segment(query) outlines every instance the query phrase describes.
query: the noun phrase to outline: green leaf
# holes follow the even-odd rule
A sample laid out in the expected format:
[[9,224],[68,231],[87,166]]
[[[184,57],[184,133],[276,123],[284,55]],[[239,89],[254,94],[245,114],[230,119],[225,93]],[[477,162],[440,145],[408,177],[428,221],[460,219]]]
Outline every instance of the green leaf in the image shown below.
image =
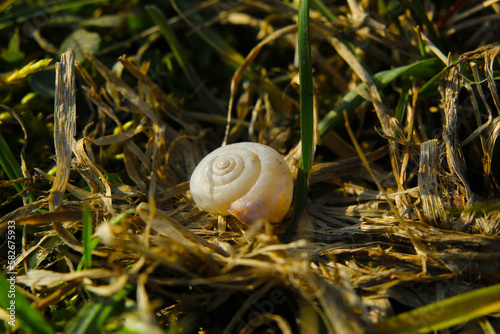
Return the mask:
[[39,334],[51,334],[55,332],[51,326],[46,321],[42,315],[36,309],[32,307],[29,301],[14,287],[13,283],[15,283],[15,275],[9,275],[8,280],[3,273],[0,273],[0,306],[6,310],[13,317],[9,317],[9,320],[19,320],[20,324],[20,328],[23,332]]

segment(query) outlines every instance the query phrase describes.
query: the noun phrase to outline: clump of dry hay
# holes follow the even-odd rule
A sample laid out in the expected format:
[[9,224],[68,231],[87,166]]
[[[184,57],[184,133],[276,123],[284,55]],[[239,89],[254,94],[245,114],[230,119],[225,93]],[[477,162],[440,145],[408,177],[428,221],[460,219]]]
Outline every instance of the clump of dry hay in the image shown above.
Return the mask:
[[[108,69],[95,58],[88,59],[103,78],[103,83],[97,83],[84,68],[75,63],[71,51],[66,52],[59,66],[55,121],[57,177],[36,170],[52,184],[49,194],[4,216],[1,221],[13,220],[38,232],[39,242],[28,246],[17,260],[20,265],[33,251],[51,253],[64,249],[61,258],[72,268],[82,252],[82,244],[74,235],[81,227],[83,205],[89,207],[93,218],[95,233],[102,240],[93,252],[92,269],[64,273],[41,268],[28,270],[17,281],[33,292],[27,294],[40,309],[76,295],[80,286],[99,296],[113,296],[130,282],[136,283],[137,321],[152,332],[160,332],[160,326],[191,322],[210,333],[261,330],[267,327],[287,333],[297,332],[296,318],[301,318],[304,332],[318,332],[318,317],[328,332],[355,333],[369,331],[372,325],[392,315],[395,305],[413,308],[499,281],[499,212],[495,197],[499,189],[492,164],[496,139],[500,130],[500,102],[492,69],[500,50],[499,45],[490,45],[462,55],[456,62],[450,62],[439,82],[442,119],[441,135],[424,139],[412,126],[418,116],[411,105],[407,124],[401,125],[367,92],[383,124],[381,134],[387,145],[366,154],[374,174],[382,182],[383,192],[376,189],[359,156],[314,164],[310,180],[311,196],[293,243],[281,244],[277,236],[263,233],[264,226],[257,225],[244,232],[239,222],[229,217],[214,217],[197,209],[190,197],[187,181],[197,162],[214,147],[214,133],[201,127],[194,114],[185,113],[146,76],[147,64],[138,66],[125,57],[118,59],[123,68],[137,79],[137,89],[133,89],[115,72]],[[298,150],[290,149],[291,129],[285,131],[268,108],[252,125],[255,137],[285,153],[292,168],[296,168]],[[76,133],[75,70],[82,82],[81,87],[99,114],[97,122]],[[475,196],[465,171],[471,155],[467,150],[474,150],[482,160],[484,199]],[[97,157],[121,153],[129,180],[112,179]],[[237,108],[245,111],[235,122],[235,130],[242,126],[249,102],[240,97]],[[388,156],[393,170],[387,172],[376,162]],[[115,216],[132,209],[132,213],[113,225],[108,224]],[[366,181],[357,183],[339,181],[345,176]],[[134,121],[132,128],[125,126],[123,119]],[[52,239],[50,246],[42,246],[43,240]],[[108,126],[119,130],[106,135]],[[48,213],[34,214],[39,209],[49,209]],[[88,189],[76,185],[83,179]],[[395,211],[389,207],[388,201],[395,203]],[[331,137],[323,144],[334,145]]]

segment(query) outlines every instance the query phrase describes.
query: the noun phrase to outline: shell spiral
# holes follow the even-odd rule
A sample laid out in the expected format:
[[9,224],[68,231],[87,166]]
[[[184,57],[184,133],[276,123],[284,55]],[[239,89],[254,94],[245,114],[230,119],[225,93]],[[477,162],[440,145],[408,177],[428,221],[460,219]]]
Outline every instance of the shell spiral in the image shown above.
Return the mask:
[[255,143],[237,143],[218,148],[206,156],[195,169],[190,180],[190,190],[194,201],[202,209],[209,212],[226,215],[231,214],[244,223],[249,224],[261,219],[271,222],[280,222],[289,210],[293,195],[293,180],[288,166],[279,153],[270,147]]

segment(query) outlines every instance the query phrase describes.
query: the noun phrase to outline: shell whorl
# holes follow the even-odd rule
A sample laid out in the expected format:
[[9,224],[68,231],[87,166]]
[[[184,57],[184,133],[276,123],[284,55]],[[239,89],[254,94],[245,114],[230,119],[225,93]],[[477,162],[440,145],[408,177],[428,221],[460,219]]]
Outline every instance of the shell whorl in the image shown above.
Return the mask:
[[273,222],[281,221],[289,209],[293,194],[293,182],[290,171],[286,163],[278,152],[265,145],[254,143],[237,143],[218,148],[205,157],[198,165],[191,176],[190,188],[193,199],[200,208],[211,213],[226,214],[230,213],[243,222],[249,224],[259,219],[263,219]]

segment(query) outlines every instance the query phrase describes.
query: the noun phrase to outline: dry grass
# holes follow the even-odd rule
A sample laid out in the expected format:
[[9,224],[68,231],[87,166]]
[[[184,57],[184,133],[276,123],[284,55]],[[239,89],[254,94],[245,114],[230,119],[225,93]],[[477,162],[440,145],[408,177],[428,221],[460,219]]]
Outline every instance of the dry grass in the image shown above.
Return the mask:
[[[315,93],[318,123],[350,91],[357,90],[366,101],[349,113],[349,124],[363,153],[355,148],[342,124],[318,140],[316,160],[312,168],[307,207],[292,242],[283,245],[277,236],[265,232],[262,224],[246,229],[233,217],[218,217],[199,210],[191,199],[187,180],[199,160],[223,141],[225,120],[223,113],[193,112],[148,76],[149,62],[132,55],[119,58],[112,70],[89,54],[85,66],[66,52],[58,65],[54,126],[56,177],[40,169],[23,171],[37,199],[11,210],[0,219],[2,232],[10,219],[23,229],[22,250],[16,259],[17,282],[33,305],[48,316],[50,309],[64,309],[71,299],[77,309],[97,296],[114,296],[132,282],[135,288],[128,296],[135,306],[109,322],[107,329],[119,323],[153,333],[227,332],[358,333],[374,331],[374,325],[394,314],[500,282],[500,215],[498,210],[499,172],[495,144],[500,128],[500,100],[497,89],[499,44],[490,43],[498,37],[498,4],[475,9],[481,2],[472,2],[449,19],[441,29],[439,39],[456,59],[443,55],[415,26],[422,26],[416,13],[401,7],[384,10],[389,19],[381,17],[371,1],[351,2],[334,8],[338,21],[330,23],[317,10],[311,11]],[[200,33],[215,26],[220,33],[241,25],[256,38],[245,61],[241,58],[229,91],[233,112],[228,141],[256,141],[270,145],[282,153],[296,172],[299,153],[297,75],[294,61],[296,10],[278,1],[202,2],[192,10],[206,19]],[[422,59],[418,44],[425,45],[426,57],[440,57],[448,65],[425,95],[418,92],[436,73],[397,80],[384,89],[378,88],[372,74]],[[101,239],[93,251],[91,269],[76,270],[84,251],[81,235],[83,207],[91,211],[94,235]],[[203,104],[215,97],[202,73],[192,78],[197,94],[207,94]],[[190,16],[170,23],[190,36],[196,35]],[[222,42],[212,40],[221,58],[228,62],[239,60]],[[428,6],[428,11],[438,19],[444,17],[447,6]],[[491,23],[490,35],[479,36],[481,17]],[[472,322],[462,331],[481,332],[477,322]],[[79,112],[87,102],[94,114],[90,117]],[[407,101],[398,102],[405,86],[409,88]],[[405,114],[397,120],[395,111],[401,103]],[[481,320],[500,327],[499,322],[493,317]],[[364,81],[365,91],[355,87]],[[283,223],[285,228],[290,219],[291,211]],[[75,102],[76,91],[83,95]]]

